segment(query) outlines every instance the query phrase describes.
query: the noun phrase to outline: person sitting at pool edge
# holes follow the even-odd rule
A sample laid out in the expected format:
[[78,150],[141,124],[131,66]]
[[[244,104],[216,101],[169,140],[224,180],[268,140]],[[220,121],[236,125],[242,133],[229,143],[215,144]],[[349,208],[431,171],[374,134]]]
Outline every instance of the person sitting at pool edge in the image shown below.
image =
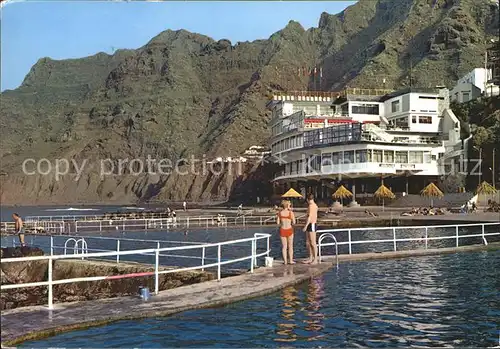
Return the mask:
[[282,253],[284,264],[295,264],[293,257],[293,233],[294,235],[293,227],[296,223],[295,217],[294,213],[290,209],[291,205],[291,201],[283,200],[282,205],[283,209],[278,213],[277,218],[277,223],[280,228],[280,237],[282,245]]

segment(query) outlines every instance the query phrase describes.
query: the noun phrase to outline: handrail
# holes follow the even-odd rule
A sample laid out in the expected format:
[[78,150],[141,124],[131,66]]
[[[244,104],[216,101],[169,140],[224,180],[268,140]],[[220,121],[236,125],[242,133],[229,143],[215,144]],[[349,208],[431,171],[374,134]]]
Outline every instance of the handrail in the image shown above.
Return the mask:
[[[156,248],[123,251],[99,252],[95,253],[85,253],[85,258],[117,256],[118,262],[118,256],[129,255],[155,254],[155,271],[151,272],[127,274],[122,275],[104,276],[86,277],[58,280],[53,280],[53,260],[83,258],[81,254],[50,255],[26,257],[14,258],[4,258],[0,259],[0,263],[9,263],[48,260],[48,281],[17,284],[0,285],[1,290],[41,286],[48,286],[48,305],[49,309],[53,309],[53,285],[76,282],[93,281],[127,278],[154,275],[155,277],[155,294],[159,293],[159,275],[162,274],[199,269],[203,270],[210,267],[217,267],[217,280],[221,281],[221,266],[247,260],[251,260],[251,273],[257,265],[257,257],[269,256],[270,250],[270,240],[271,234],[257,233],[253,237],[214,243],[207,243],[194,245],[160,248],[160,242]],[[175,268],[161,271],[159,269],[159,262],[160,252],[188,250],[193,250],[197,249],[202,249],[202,264],[192,267]],[[222,246],[238,244],[247,242],[251,242],[251,254],[243,257],[227,260],[222,260],[221,251]],[[217,247],[217,263],[205,264],[205,250],[210,247]],[[265,252],[257,253],[257,241],[267,239],[267,248]],[[82,253],[83,251],[84,239],[77,240],[82,242]],[[66,241],[66,248],[68,242],[75,240],[71,238]],[[51,245],[53,245],[53,239],[51,239]],[[53,246],[50,247],[52,252]]]
[[[67,255],[67,246],[69,242],[74,242],[76,245],[77,240],[74,238],[68,238],[65,243],[64,246],[64,255]],[[51,250],[52,248],[54,246],[51,246]],[[51,242],[52,244],[52,239]]]
[[82,239],[78,239],[75,243],[74,250],[74,254],[78,254],[78,246],[81,241],[81,254],[88,254],[87,243],[84,238],[80,238]]
[[[491,223],[481,223],[450,225],[422,226],[383,227],[331,229],[319,230],[316,232],[321,233],[318,245],[318,251],[321,256],[321,247],[344,245],[348,245],[349,250],[348,254],[352,254],[352,245],[366,244],[371,243],[393,243],[393,250],[397,252],[397,242],[408,242],[417,241],[425,243],[425,249],[428,249],[428,241],[455,239],[455,247],[459,247],[459,239],[475,237],[480,237],[485,245],[489,244],[486,237],[491,236],[500,236],[500,223],[493,222]],[[392,233],[392,238],[368,240],[352,240],[352,233],[361,231],[365,232],[369,229],[370,232],[384,230]],[[452,235],[428,237],[428,229],[439,229],[441,228],[454,228],[456,234]],[[421,237],[413,238],[397,238],[397,232],[400,230],[416,230],[422,232]],[[472,234],[460,235],[459,232],[461,228],[470,228],[472,227],[481,228],[481,232]],[[337,242],[334,233],[348,233],[347,241]],[[499,228],[496,232],[490,233],[485,232],[485,227],[497,227]],[[324,238],[333,236],[335,239],[335,243],[323,243]]]
[[[368,228],[370,231],[379,230],[383,230],[394,229],[398,230],[405,229],[418,229],[427,227],[425,226],[398,226],[396,227],[372,227],[350,228],[343,228],[329,229],[317,230],[318,233],[325,232],[332,232],[330,233],[338,232],[342,232],[350,230],[351,231],[366,231]],[[495,225],[499,225],[500,222],[485,222],[483,223],[472,223],[456,224],[442,225],[438,225],[426,226],[429,228],[447,228],[459,226],[462,227],[470,227],[479,226],[486,225],[484,226]]]
[[[236,225],[240,224],[244,226],[257,225],[266,225],[276,217],[267,215],[255,216],[251,210],[238,216],[214,215],[192,217],[188,216],[154,218],[132,217],[124,216],[112,217],[101,215],[89,215],[85,216],[79,215],[69,216],[32,216],[26,219],[26,226],[47,225],[48,221],[58,226],[53,228],[59,233],[100,232],[110,230],[155,230],[168,229],[179,226],[188,228],[193,227],[216,227],[227,226],[230,218],[232,224]],[[9,222],[0,222],[4,228],[10,227]],[[296,218],[301,219],[303,215]],[[56,220],[59,218],[65,220]]]
[[326,238],[332,238],[334,241],[335,247],[336,265],[337,269],[339,268],[338,249],[338,245],[336,237],[332,234],[330,233],[326,233],[321,235],[318,242],[319,248],[318,250],[319,254],[319,260],[320,264],[322,260],[322,255],[321,251],[322,241]]

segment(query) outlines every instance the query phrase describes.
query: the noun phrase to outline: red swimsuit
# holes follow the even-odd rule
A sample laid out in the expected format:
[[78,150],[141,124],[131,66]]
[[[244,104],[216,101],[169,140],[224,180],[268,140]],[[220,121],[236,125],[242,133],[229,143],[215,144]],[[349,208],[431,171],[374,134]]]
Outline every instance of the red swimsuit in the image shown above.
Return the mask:
[[[280,236],[283,237],[288,237],[292,235],[293,235],[293,227],[291,227],[287,229],[283,228],[280,228]],[[291,211],[289,211],[289,215],[287,216],[282,216],[280,211],[279,216],[280,220],[285,219],[292,219],[291,216]]]

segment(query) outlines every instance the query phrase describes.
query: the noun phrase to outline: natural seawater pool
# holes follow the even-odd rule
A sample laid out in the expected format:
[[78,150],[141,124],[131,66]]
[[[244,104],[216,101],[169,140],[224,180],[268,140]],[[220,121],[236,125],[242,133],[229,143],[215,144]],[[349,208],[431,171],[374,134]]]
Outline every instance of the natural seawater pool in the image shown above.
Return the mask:
[[355,347],[359,346],[378,347],[415,346],[419,347],[468,346],[493,347],[499,345],[500,317],[500,250],[479,252],[465,252],[447,255],[342,263],[338,271],[334,269],[306,283],[284,289],[271,295],[217,308],[189,311],[168,317],[131,321],[121,321],[100,327],[66,333],[42,340],[22,343],[22,347],[142,347]]

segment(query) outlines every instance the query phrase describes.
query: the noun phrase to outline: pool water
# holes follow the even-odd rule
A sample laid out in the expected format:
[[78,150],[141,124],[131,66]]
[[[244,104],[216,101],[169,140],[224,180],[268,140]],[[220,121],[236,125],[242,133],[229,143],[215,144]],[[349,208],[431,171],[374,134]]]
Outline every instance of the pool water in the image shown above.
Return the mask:
[[61,334],[44,340],[25,342],[23,347],[142,347],[342,347],[391,347],[412,346],[421,347],[466,346],[493,347],[499,345],[500,317],[500,250],[480,252],[465,252],[447,255],[345,263],[321,276],[301,285],[289,287],[271,295],[218,308],[189,311],[168,317],[131,321],[121,321],[105,326]]

